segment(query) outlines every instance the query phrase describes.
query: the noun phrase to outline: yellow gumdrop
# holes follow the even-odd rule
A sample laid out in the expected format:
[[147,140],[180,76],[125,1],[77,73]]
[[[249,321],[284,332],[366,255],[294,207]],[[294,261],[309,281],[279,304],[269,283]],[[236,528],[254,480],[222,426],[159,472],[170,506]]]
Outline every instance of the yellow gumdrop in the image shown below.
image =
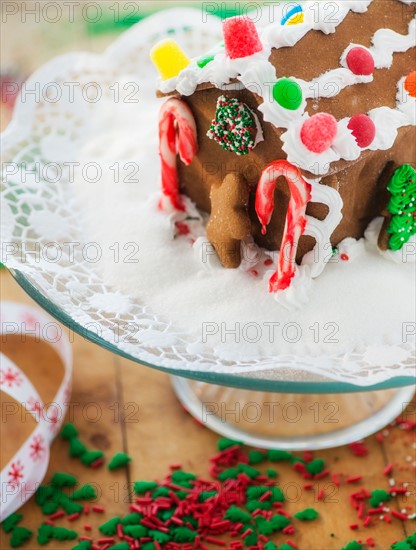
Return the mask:
[[154,46],[150,54],[151,59],[160,74],[161,78],[164,80],[177,76],[181,70],[185,68],[190,64],[190,60],[177,43],[171,39],[165,39]]

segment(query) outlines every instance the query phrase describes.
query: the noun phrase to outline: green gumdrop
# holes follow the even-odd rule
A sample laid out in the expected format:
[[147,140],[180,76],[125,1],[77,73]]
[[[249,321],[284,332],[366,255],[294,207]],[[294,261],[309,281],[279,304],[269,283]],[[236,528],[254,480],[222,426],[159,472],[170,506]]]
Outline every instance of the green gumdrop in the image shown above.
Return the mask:
[[168,534],[157,530],[149,530],[149,536],[153,538],[156,541],[161,544],[164,544],[168,542],[171,538],[172,537]]
[[361,544],[356,541],[351,541],[344,547],[340,550],[362,550],[363,548],[363,546]]
[[134,512],[130,514],[121,519],[121,524],[126,526],[131,525],[136,525],[140,523],[141,519],[143,519],[142,515],[136,512]]
[[61,488],[64,487],[70,487],[76,485],[77,481],[77,480],[74,475],[64,473],[62,472],[58,472],[53,475],[51,482],[51,485]]
[[128,464],[132,459],[127,454],[119,452],[113,457],[108,466],[108,469],[112,471],[122,467]]
[[72,540],[78,537],[78,535],[76,531],[64,528],[65,527],[53,527],[52,533],[52,537],[60,541],[68,540]]
[[97,494],[95,489],[92,485],[88,484],[85,484],[85,485],[76,490],[70,497],[73,500],[88,500],[97,498]]
[[103,451],[97,450],[90,450],[81,455],[80,459],[83,464],[87,466],[89,466],[95,462],[96,461],[101,459],[105,456],[104,455]]
[[254,546],[256,545],[258,541],[258,537],[256,533],[254,532],[252,532],[244,538],[244,544],[247,546]]
[[78,433],[78,432],[75,426],[71,423],[66,423],[68,424],[65,424],[61,432],[61,438],[66,440],[70,440],[73,438],[77,437]]
[[8,533],[20,522],[24,515],[20,514],[13,513],[2,522],[2,527],[5,532]]
[[77,438],[74,438],[70,440],[69,453],[70,457],[79,457],[83,455],[87,450],[86,446]]
[[118,516],[109,520],[105,523],[99,526],[99,531],[103,534],[107,536],[111,536],[116,534],[117,532],[117,526],[120,522],[120,518]]
[[135,539],[139,539],[147,536],[148,530],[145,526],[139,525],[126,525],[123,530],[124,533],[130,536]]
[[370,505],[375,508],[379,507],[381,504],[390,501],[392,497],[391,496],[388,492],[382,489],[375,489],[371,494],[370,501]]
[[33,533],[28,529],[24,527],[14,527],[12,531],[12,535],[10,541],[10,545],[12,548],[16,548],[20,546],[31,537]]
[[[129,543],[125,542],[120,542],[122,543],[118,543],[108,548],[108,550],[129,550],[130,548],[130,547]],[[143,546],[142,547],[143,549]]]
[[72,547],[72,549],[70,550],[90,550],[91,548],[91,542],[88,540],[82,540],[76,546]]
[[43,545],[48,544],[52,536],[53,532],[53,526],[46,524],[41,524],[39,528],[38,529],[38,533],[37,540],[38,544]]
[[293,80],[286,78],[280,78],[275,84],[273,88],[273,98],[278,104],[286,109],[291,110],[295,110],[299,108],[302,102],[302,91],[298,83]]
[[261,451],[256,450],[252,450],[248,452],[249,463],[252,464],[258,464],[262,462],[266,459],[266,453]]
[[307,521],[311,521],[315,520],[318,516],[318,512],[315,509],[311,508],[306,508],[305,510],[298,512],[294,514],[294,517],[300,520]]
[[57,502],[53,501],[48,501],[43,505],[41,509],[43,514],[46,515],[50,515],[56,512],[59,506],[59,505]]

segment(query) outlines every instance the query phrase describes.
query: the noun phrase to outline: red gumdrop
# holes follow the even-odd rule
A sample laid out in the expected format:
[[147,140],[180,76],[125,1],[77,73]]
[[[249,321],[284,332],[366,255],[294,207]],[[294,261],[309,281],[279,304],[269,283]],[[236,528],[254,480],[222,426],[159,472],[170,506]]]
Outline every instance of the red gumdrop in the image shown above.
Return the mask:
[[354,136],[359,147],[364,148],[369,146],[373,141],[375,137],[376,132],[376,128],[374,123],[371,118],[366,115],[362,114],[358,114],[351,118],[348,124],[348,129],[351,130],[352,135]]
[[336,119],[331,115],[327,113],[318,113],[305,121],[301,129],[300,137],[303,144],[311,151],[315,153],[321,153],[327,150],[332,144],[336,136],[338,128]]
[[371,75],[374,71],[375,66],[374,59],[371,53],[366,48],[360,47],[352,47],[349,51],[346,57],[346,62],[349,69],[356,75],[362,75],[367,76]]
[[246,17],[241,17],[237,16],[225,20],[223,24],[223,30],[225,50],[230,59],[234,59],[246,57],[262,50],[263,46],[258,35],[257,30],[253,21]]

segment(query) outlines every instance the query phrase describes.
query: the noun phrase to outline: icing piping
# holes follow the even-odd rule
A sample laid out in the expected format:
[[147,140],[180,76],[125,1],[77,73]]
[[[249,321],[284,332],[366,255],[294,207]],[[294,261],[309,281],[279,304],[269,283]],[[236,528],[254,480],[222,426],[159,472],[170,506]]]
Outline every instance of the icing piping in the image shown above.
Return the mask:
[[168,197],[173,207],[179,210],[184,210],[184,206],[179,193],[179,186],[176,162],[176,158],[178,154],[183,162],[188,166],[197,152],[197,133],[195,121],[192,112],[185,102],[175,98],[171,98],[162,105],[159,117],[159,151],[161,162],[161,182],[163,194]]
[[331,235],[342,219],[342,213],[343,201],[338,191],[326,185],[319,184],[319,180],[305,179],[311,184],[311,197],[310,201],[323,204],[328,207],[328,213],[325,219],[321,220],[307,215],[306,218],[307,222],[305,230],[305,235],[312,236],[316,241],[315,247],[303,257],[302,264],[310,266],[310,277],[315,278],[319,276],[332,256],[332,247],[330,239]]
[[[273,24],[263,31],[262,38],[264,50],[253,55],[238,59],[229,59],[223,51],[218,53],[213,60],[202,69],[195,68],[195,61],[175,78],[161,83],[161,90],[167,92],[176,89],[183,95],[191,95],[199,83],[210,82],[220,88],[229,83],[230,79],[237,79],[249,90],[263,98],[263,102],[259,107],[265,121],[273,124],[277,127],[289,129],[282,135],[283,147],[289,161],[314,174],[324,175],[329,171],[331,163],[341,159],[356,160],[363,151],[357,144],[348,127],[349,118],[339,121],[338,136],[332,147],[323,153],[313,153],[303,146],[299,137],[301,127],[308,116],[305,112],[307,99],[323,97],[334,97],[341,90],[350,85],[372,81],[372,76],[354,75],[346,66],[345,60],[349,50],[356,45],[352,43],[342,54],[340,62],[343,66],[325,73],[309,82],[300,79],[290,78],[302,88],[302,103],[296,111],[286,109],[273,100],[272,88],[276,81],[276,70],[268,60],[272,47],[292,46],[310,30],[320,30],[326,33],[334,32],[336,27],[350,11],[365,12],[372,0],[331,2],[336,8],[337,21],[331,21],[324,9],[316,11],[317,3],[309,2],[305,4],[305,22],[294,26],[280,26]],[[414,124],[415,110],[401,104],[408,98],[400,98],[396,109],[386,112],[387,106],[372,110],[369,114],[376,126],[376,139],[368,148],[372,150],[389,148],[396,138],[398,128],[410,124]],[[372,38],[373,47],[369,48],[378,69],[391,65],[393,53],[405,51],[414,45],[414,37],[416,30],[416,18],[409,23],[409,31],[407,35],[401,35],[390,29],[379,29]],[[384,120],[385,115],[393,126],[388,128]]]
[[284,160],[277,160],[269,164],[263,171],[257,186],[255,206],[258,217],[262,225],[262,233],[266,234],[266,227],[270,221],[274,206],[274,192],[276,181],[279,176],[284,176],[288,183],[290,191],[290,196],[278,261],[276,270],[269,282],[269,292],[276,292],[287,289],[290,285],[296,270],[295,258],[299,239],[306,229],[306,207],[311,197],[311,184],[304,180],[299,169]]

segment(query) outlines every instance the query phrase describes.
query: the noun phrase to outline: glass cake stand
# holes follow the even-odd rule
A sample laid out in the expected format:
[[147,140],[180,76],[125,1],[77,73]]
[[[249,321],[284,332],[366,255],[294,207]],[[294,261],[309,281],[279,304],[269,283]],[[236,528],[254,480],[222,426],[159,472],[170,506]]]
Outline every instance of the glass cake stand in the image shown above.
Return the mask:
[[173,388],[180,402],[199,422],[221,435],[238,440],[255,447],[297,450],[314,450],[334,447],[357,441],[380,430],[403,413],[415,394],[415,378],[402,376],[369,386],[363,387],[342,382],[323,380],[273,380],[262,374],[258,376],[245,376],[233,374],[178,370],[139,360],[80,324],[76,323],[27,277],[19,271],[10,270],[16,281],[40,306],[59,321],[92,342],[120,356],[170,374]]
[[[84,337],[118,355],[171,375],[173,387],[181,403],[201,422],[216,432],[260,447],[298,450],[331,447],[358,440],[380,429],[402,413],[415,392],[415,355],[413,351],[391,367],[367,366],[359,355],[326,360],[326,366],[318,360],[301,359],[292,354],[290,361],[285,357],[261,357],[245,362],[222,360],[213,354],[191,350],[187,336],[174,331],[169,320],[160,319],[143,304],[108,283],[93,262],[87,262],[77,247],[72,258],[61,254],[58,260],[50,261],[29,254],[29,260],[11,252],[3,261],[23,289],[43,308],[59,321]],[[79,201],[64,165],[71,161],[77,161],[90,151],[91,159],[101,158],[104,167],[121,161],[137,159],[136,137],[141,124],[130,125],[130,119],[144,120],[143,126],[154,123],[145,118],[153,104],[155,73],[149,59],[149,50],[157,41],[174,34],[176,39],[192,57],[208,50],[222,38],[220,19],[211,18],[203,23],[199,10],[178,8],[149,17],[126,32],[103,54],[71,53],[49,62],[27,80],[27,89],[48,90],[51,83],[66,91],[68,82],[79,82],[72,98],[51,101],[46,92],[35,101],[32,94],[24,101],[17,101],[12,122],[3,136],[2,154],[9,176],[1,189],[2,227],[2,243],[8,251],[25,249],[31,251],[53,249],[54,242],[62,252],[68,243],[86,243],[87,227],[83,225]],[[139,82],[142,95],[135,105],[115,100],[114,89],[131,95],[129,84]],[[103,94],[99,102],[86,102],[81,91],[92,82],[98,83]],[[114,152],[122,157],[108,157],[107,132],[117,123],[120,130]],[[128,330],[114,334],[123,324],[141,327],[137,335]],[[100,208],[103,204],[101,187],[98,195],[91,203],[91,208]],[[151,340],[155,334],[169,337],[163,346]],[[59,185],[55,176],[60,170]]]

